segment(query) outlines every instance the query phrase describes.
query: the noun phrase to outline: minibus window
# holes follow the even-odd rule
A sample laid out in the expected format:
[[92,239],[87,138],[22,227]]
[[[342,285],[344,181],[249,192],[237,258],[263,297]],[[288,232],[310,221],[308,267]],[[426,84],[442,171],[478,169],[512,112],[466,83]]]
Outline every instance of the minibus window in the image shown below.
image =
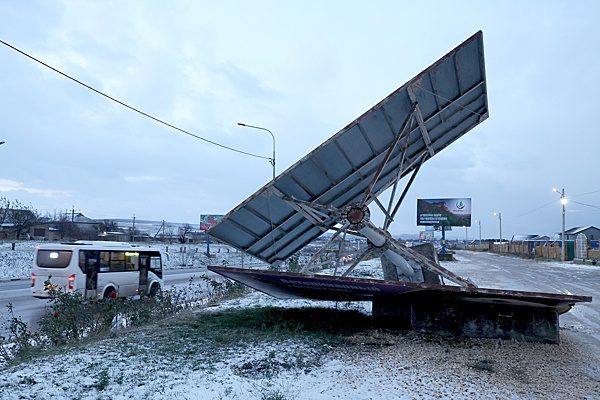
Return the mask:
[[159,256],[151,256],[150,261],[150,270],[154,273],[160,278],[162,279],[162,268],[161,257]]
[[112,251],[111,253],[110,251],[110,272],[121,272],[125,271],[125,253],[123,252]]
[[101,251],[100,254],[100,264],[99,271],[102,272],[109,272],[110,270],[110,252],[106,251]]
[[71,260],[72,255],[72,251],[62,250],[38,250],[36,263],[39,267],[46,268],[64,268],[68,266]]

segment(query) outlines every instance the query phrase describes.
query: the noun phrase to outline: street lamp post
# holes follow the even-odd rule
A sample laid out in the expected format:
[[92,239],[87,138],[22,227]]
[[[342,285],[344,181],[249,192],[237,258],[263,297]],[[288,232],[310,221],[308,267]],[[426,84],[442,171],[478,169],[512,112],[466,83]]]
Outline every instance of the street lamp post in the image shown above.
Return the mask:
[[269,162],[270,162],[272,166],[273,176],[273,180],[275,180],[276,173],[276,169],[275,144],[275,138],[273,133],[268,129],[262,127],[250,125],[242,123],[238,123],[239,126],[256,129],[265,131],[269,133],[272,137],[273,145],[272,154],[272,158],[269,158]]
[[494,215],[497,216],[498,216],[499,222],[499,226],[500,240],[501,244],[503,242],[502,235],[502,216],[501,212],[494,212]]
[[562,208],[562,232],[561,239],[562,237],[561,254],[561,259],[564,264],[565,260],[565,243],[566,245],[565,238],[565,207],[568,202],[568,200],[566,196],[565,195],[565,191],[564,187],[559,193],[558,189],[554,188],[553,189],[554,192],[559,194],[560,196],[560,201]]
[[481,221],[479,220],[474,221],[478,224],[479,232],[479,245],[481,245]]

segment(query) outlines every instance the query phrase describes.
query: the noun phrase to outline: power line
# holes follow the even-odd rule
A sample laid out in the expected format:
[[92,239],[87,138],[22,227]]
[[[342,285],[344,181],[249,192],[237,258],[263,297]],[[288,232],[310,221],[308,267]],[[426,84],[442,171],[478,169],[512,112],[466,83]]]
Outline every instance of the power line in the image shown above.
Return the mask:
[[553,200],[551,201],[533,209],[522,214],[512,217],[510,218],[519,218],[530,214],[540,210],[543,208],[544,208],[551,204],[556,202],[556,200]]
[[596,190],[589,192],[582,193],[574,195],[573,197],[580,196],[582,196],[596,193],[600,192],[600,189],[599,189],[597,190]]
[[73,81],[86,88],[106,98],[159,123],[185,134],[196,138],[216,146],[242,154],[257,158],[270,160],[270,158],[241,150],[215,142],[180,128],[151,115],[125,103],[79,80],[36,58],[0,39],[0,43],[36,62]]
[[600,206],[593,205],[580,202],[576,201],[572,201],[575,203],[589,207],[597,209],[600,209]]

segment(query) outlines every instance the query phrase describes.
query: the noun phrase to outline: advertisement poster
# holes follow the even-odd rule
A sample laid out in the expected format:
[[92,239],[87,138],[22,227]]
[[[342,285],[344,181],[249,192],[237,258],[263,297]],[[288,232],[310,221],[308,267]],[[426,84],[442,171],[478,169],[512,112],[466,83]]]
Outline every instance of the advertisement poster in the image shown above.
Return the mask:
[[453,198],[449,199],[417,199],[417,226],[423,226],[431,225],[436,226],[471,226],[471,198]]
[[208,230],[218,223],[225,216],[223,215],[216,215],[208,214],[206,215],[201,215],[200,218],[200,230],[202,231],[206,231]]

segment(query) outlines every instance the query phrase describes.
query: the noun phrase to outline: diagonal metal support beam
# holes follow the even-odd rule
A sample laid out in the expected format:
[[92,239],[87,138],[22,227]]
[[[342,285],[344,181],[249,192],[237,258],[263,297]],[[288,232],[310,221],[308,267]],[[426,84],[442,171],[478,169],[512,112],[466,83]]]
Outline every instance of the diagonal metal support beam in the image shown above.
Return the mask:
[[315,218],[320,219],[327,220],[331,218],[331,215],[328,215],[318,210],[313,207],[314,204],[311,205],[303,203],[295,203],[297,204],[308,212],[312,214]]
[[309,270],[310,270],[313,264],[313,260],[317,258],[343,231],[345,237],[345,230],[348,228],[349,224],[345,224],[341,229],[334,233],[331,237],[317,252],[313,254],[309,260],[309,261],[300,271],[300,273],[305,273]]
[[312,214],[306,210],[301,206],[300,205],[290,201],[286,201],[290,207],[297,211],[299,213],[303,216],[314,225],[320,227],[323,231],[324,232],[328,230],[328,228],[323,226],[323,221],[317,218]]
[[422,159],[418,166],[415,169],[412,174],[395,206],[393,211],[389,214],[389,218],[386,218],[383,229],[386,231],[393,220],[397,212],[413,182],[422,164],[426,157],[422,157]]
[[297,205],[307,213],[312,216],[312,217],[317,223],[319,225],[323,224],[325,220],[326,220],[330,217],[321,213],[316,212],[315,210],[308,206],[300,204]]
[[473,288],[477,287],[473,282],[468,279],[463,278],[432,261],[396,240],[390,237],[389,242],[389,246],[406,259],[411,259],[421,265],[421,267],[429,270],[463,287]]
[[389,214],[391,214],[393,204],[395,200],[395,197],[398,184],[402,176],[403,168],[409,143],[406,139],[404,148],[402,152],[401,159],[398,168],[398,172],[393,185],[392,192],[390,196],[387,212]]
[[391,215],[388,212],[388,211],[380,201],[377,197],[372,197],[373,200],[380,209],[385,215],[386,216],[386,220],[388,219],[392,219]]
[[336,264],[334,270],[334,276],[338,275],[337,274],[337,271],[340,265],[341,259],[344,249],[345,240],[346,240],[347,229],[344,229],[343,234],[342,240],[341,240],[336,261]]
[[398,267],[402,267],[404,276],[411,277],[414,275],[415,267],[409,264],[408,261],[413,261],[422,269],[427,269],[463,287],[474,287],[473,283],[461,277],[446,269],[437,263],[418,253],[387,234],[387,231],[377,228],[371,221],[363,221],[364,227],[360,230],[378,249],[382,249],[386,257],[395,256],[402,262],[392,261]]
[[410,99],[413,104],[415,116],[420,130],[424,141],[430,155],[431,157],[435,154],[429,134],[424,122],[423,117],[414,92],[410,85],[407,89],[408,94]]
[[[380,164],[371,181],[365,193],[361,206],[366,204],[366,202],[369,198],[372,190],[379,178],[385,166],[389,160],[397,144],[411,124],[414,113],[417,106],[415,103],[395,138],[388,148],[387,152],[384,158]],[[409,131],[410,134],[410,128]]]
[[344,277],[351,273],[360,262],[370,253],[372,249],[371,248],[367,248],[364,252],[360,254],[352,264],[341,276]]
[[290,202],[300,205],[304,205],[308,206],[312,208],[314,212],[318,212],[322,215],[331,216],[326,214],[322,212],[337,213],[340,211],[335,207],[326,205],[322,205],[315,202],[306,201],[295,198],[291,196],[287,196],[278,190],[272,192],[280,197],[283,201]]

